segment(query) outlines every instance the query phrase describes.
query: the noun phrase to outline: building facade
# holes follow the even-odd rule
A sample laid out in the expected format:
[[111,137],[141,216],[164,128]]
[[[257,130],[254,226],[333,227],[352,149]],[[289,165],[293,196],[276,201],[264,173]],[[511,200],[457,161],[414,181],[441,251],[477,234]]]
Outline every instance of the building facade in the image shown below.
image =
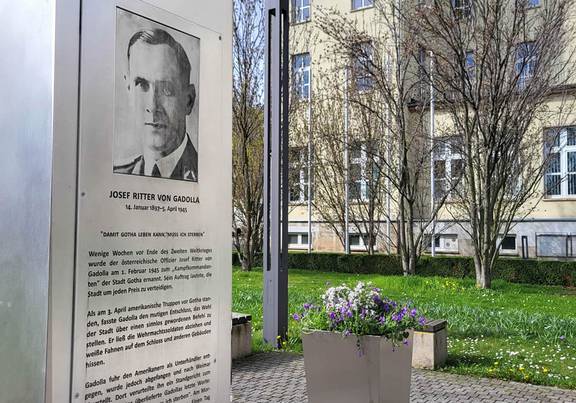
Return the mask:
[[[394,206],[394,194],[386,180],[381,190],[385,195],[377,200],[376,214],[371,216],[371,225],[376,226],[377,239],[370,241],[363,231],[366,223],[357,223],[362,214],[358,214],[348,222],[348,232],[342,216],[335,213],[330,219],[320,212],[321,204],[315,200],[317,184],[324,178],[317,178],[319,161],[307,142],[316,134],[313,128],[315,121],[326,118],[326,110],[316,111],[314,100],[329,93],[330,85],[346,87],[352,80],[356,88],[362,90],[370,86],[369,78],[357,72],[352,78],[337,67],[341,56],[333,49],[334,44],[321,27],[326,25],[326,18],[331,15],[340,15],[373,35],[380,31],[378,11],[371,0],[292,0],[291,50],[294,109],[291,122],[302,122],[291,127],[291,136],[300,127],[303,131],[292,140],[290,183],[289,247],[294,250],[331,251],[344,251],[346,234],[351,251],[366,251],[368,243],[374,243],[374,251],[382,253],[395,253],[397,245],[396,231],[398,219]],[[542,138],[542,154],[551,160],[541,178],[538,194],[534,196],[530,207],[514,220],[509,233],[501,235],[500,254],[505,256],[555,258],[576,258],[576,125],[551,126],[551,122],[539,122]],[[440,254],[471,255],[473,250],[466,219],[456,218],[450,212],[450,198],[433,225],[425,229],[429,252],[433,242],[435,251]],[[348,188],[341,191],[342,199],[347,193],[349,203],[342,202],[349,211],[360,208],[370,200],[370,180],[365,180],[368,167],[364,146],[357,147],[344,141],[346,149],[341,156],[343,161],[348,161],[346,183]],[[463,169],[463,159],[447,140],[442,146],[434,149],[430,174],[423,182],[422,193],[429,195],[432,185],[437,193],[454,176]],[[434,113],[427,112],[427,126],[433,118],[438,134],[449,119],[449,114],[438,107]],[[331,119],[350,120],[346,105],[339,105],[331,111],[334,115]],[[564,95],[550,96],[550,110],[558,109]],[[552,129],[556,134],[551,144],[546,144],[546,133]],[[521,68],[528,80],[532,74],[531,63]],[[466,62],[473,68],[473,55],[466,53]],[[530,5],[538,9],[538,0],[534,0]],[[426,221],[425,207],[421,214],[422,220]],[[432,201],[434,197],[426,196],[422,199]],[[353,122],[343,129],[348,131]]]

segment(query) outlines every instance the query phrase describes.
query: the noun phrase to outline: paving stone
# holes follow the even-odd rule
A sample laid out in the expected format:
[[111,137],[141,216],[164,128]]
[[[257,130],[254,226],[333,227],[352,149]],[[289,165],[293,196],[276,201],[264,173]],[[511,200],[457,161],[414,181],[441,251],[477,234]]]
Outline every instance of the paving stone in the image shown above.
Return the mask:
[[[459,403],[469,402],[476,403],[490,402],[511,403],[576,403],[576,391],[490,379],[469,377],[440,372],[412,369],[411,403],[430,403],[434,402]],[[272,352],[257,354],[232,362],[232,387],[233,403],[307,403],[306,386],[303,357],[298,354]]]

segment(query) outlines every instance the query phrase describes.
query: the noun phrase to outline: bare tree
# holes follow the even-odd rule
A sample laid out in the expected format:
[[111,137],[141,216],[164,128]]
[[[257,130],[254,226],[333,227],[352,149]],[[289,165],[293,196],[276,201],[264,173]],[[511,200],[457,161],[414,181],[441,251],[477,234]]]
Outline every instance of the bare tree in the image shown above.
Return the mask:
[[234,246],[238,253],[243,270],[251,270],[255,263],[256,254],[262,250],[263,210],[262,198],[263,186],[263,105],[264,37],[263,0],[234,0],[233,52],[234,68],[233,101],[233,206],[234,210],[233,231]]
[[427,174],[430,168],[430,139],[425,122],[427,104],[423,102],[414,102],[415,94],[422,92],[422,72],[417,63],[420,52],[417,41],[416,14],[411,4],[400,5],[394,0],[375,1],[374,17],[361,23],[332,9],[324,10],[318,20],[319,28],[333,41],[329,52],[339,56],[349,64],[354,83],[362,85],[359,92],[349,99],[355,108],[361,110],[381,127],[380,135],[386,143],[385,158],[381,155],[374,159],[379,174],[388,181],[397,212],[396,225],[398,247],[405,275],[415,274],[417,261],[425,244],[427,230],[446,198],[439,198],[433,206],[429,202],[430,197],[425,190]]
[[[345,98],[350,97],[352,91],[344,88],[344,77],[337,72],[332,71],[327,74],[323,72],[316,75],[325,79],[317,79],[318,93],[311,102],[315,117],[311,128],[313,137],[314,183],[313,188],[314,194],[313,203],[318,215],[337,236],[342,246],[346,245],[346,195],[345,191],[346,171],[349,170],[349,203],[348,218],[350,231],[363,239],[365,251],[371,254],[375,253],[378,241],[383,234],[381,222],[385,216],[385,179],[379,175],[377,163],[385,149],[385,141],[381,135],[382,131],[377,122],[362,109],[356,111],[350,104],[348,114],[357,116],[354,122],[349,125],[347,140],[344,139],[344,119]],[[346,143],[348,143],[349,159],[346,165],[345,154]]]
[[[520,220],[532,211],[542,196],[542,179],[549,165],[551,154],[544,154],[545,142],[555,142],[556,131],[544,132],[549,137],[544,139],[543,126],[561,126],[572,107],[565,84],[570,76],[573,57],[569,45],[574,39],[574,25],[570,15],[575,8],[572,0],[542,0],[539,8],[532,8],[533,1],[468,0],[459,2],[430,2],[421,6],[418,12],[419,43],[434,55],[435,67],[432,73],[434,86],[442,101],[441,110],[447,121],[437,145],[439,149],[447,146],[463,160],[462,169],[445,179],[456,182],[450,194],[452,202],[446,209],[470,237],[473,245],[477,287],[491,287],[491,278],[502,240],[516,220]],[[558,181],[547,182],[546,192],[558,185]],[[421,68],[425,69],[429,66],[422,63]]]

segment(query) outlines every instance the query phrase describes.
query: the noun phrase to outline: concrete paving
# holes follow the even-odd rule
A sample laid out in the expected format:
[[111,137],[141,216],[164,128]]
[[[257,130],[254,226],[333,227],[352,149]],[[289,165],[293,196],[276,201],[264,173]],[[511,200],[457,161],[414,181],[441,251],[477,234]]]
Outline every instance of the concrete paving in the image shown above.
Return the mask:
[[[412,377],[411,403],[429,403],[433,402],[466,403],[494,402],[499,403],[576,403],[576,391],[488,379],[482,379],[433,371],[413,370]],[[242,403],[307,403],[303,356],[296,354],[273,352],[256,354],[233,362],[232,377],[233,402]]]

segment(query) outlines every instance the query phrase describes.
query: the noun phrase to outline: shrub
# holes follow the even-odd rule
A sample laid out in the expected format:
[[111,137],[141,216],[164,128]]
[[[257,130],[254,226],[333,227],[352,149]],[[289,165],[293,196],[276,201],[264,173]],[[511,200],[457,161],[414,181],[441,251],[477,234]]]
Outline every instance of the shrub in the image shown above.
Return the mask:
[[[340,253],[320,253],[290,252],[288,262],[289,269],[300,269],[324,272],[333,272],[361,274],[402,275],[402,268],[401,261],[398,255],[371,255],[360,253],[347,255]],[[499,279],[515,283],[568,286],[576,286],[576,261],[563,261],[528,259],[501,257],[496,264],[493,275],[493,279]],[[419,260],[416,270],[418,275],[425,276],[436,276],[461,278],[468,277],[474,278],[475,274],[474,262],[472,257],[462,256],[440,256],[432,257],[424,254]],[[234,252],[233,259],[235,266],[240,264],[237,256]],[[260,254],[258,264],[262,264]]]

